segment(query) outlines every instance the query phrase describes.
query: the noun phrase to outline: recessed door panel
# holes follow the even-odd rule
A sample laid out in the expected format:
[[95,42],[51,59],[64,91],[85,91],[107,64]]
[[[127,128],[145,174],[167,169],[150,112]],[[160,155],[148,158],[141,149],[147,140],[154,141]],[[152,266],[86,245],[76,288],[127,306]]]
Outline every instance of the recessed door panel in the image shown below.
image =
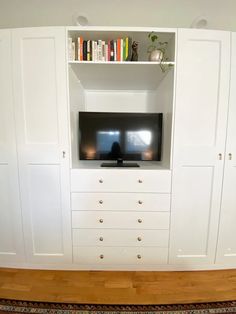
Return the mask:
[[199,30],[190,30],[185,29],[179,30],[178,37],[176,99],[173,163],[171,223],[170,263],[194,264],[207,263],[213,263],[215,258],[215,252],[217,241],[217,236],[223,174],[227,119],[230,64],[230,36],[228,32]]

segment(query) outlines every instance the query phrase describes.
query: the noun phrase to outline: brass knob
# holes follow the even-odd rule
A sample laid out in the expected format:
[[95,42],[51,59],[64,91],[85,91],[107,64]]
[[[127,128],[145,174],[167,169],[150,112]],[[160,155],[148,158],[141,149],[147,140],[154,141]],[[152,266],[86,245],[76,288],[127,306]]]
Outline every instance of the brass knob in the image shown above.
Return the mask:
[[230,153],[228,154],[229,160],[232,160],[232,153]]
[[99,219],[99,222],[102,223],[103,223],[103,219]]
[[100,256],[100,259],[103,259],[104,257],[104,255],[102,253]]
[[138,254],[137,257],[139,259],[141,259],[142,258],[140,254]]
[[103,180],[101,179],[99,179],[99,183],[103,183]]
[[222,154],[220,152],[218,155],[218,159],[221,160],[222,160]]
[[99,200],[99,204],[103,204],[103,200]]
[[142,219],[138,219],[138,223],[142,223]]
[[142,205],[140,204],[143,204],[143,201],[139,200],[138,203],[138,204]]
[[142,183],[143,182],[140,178],[138,181],[138,183]]
[[138,241],[142,241],[142,238],[140,237],[137,238]]
[[103,241],[103,237],[101,237],[100,236],[99,241]]

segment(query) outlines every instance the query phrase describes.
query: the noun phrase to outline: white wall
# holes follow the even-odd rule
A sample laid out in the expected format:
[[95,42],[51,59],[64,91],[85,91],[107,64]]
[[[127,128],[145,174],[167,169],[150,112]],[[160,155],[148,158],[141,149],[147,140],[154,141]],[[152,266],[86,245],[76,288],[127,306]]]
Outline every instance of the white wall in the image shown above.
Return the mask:
[[138,0],[42,0],[0,0],[0,28],[36,26],[59,25],[74,25],[73,15],[83,15],[87,16],[90,25],[113,25],[136,26],[176,27],[190,27],[194,19],[199,16],[205,16],[208,21],[208,27],[214,29],[236,30],[236,0]]

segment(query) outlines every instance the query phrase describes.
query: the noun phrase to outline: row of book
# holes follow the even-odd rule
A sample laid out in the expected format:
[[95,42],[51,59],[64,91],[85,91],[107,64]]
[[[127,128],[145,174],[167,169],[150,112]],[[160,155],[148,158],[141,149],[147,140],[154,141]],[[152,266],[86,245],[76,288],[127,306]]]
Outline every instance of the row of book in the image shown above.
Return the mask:
[[76,41],[71,38],[68,39],[68,53],[69,61],[86,61],[103,62],[116,61],[120,62],[125,61],[131,61],[132,53],[132,41],[131,37],[121,38],[114,40],[105,41],[103,40],[84,40],[83,37],[78,37]]

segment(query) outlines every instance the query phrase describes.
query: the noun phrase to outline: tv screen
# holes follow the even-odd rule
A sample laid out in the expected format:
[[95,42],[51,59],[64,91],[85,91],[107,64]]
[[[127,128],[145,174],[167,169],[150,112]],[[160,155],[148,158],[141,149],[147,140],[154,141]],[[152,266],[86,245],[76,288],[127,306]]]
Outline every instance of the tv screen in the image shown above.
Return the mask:
[[85,112],[79,112],[79,152],[80,160],[116,160],[120,158],[124,160],[147,161],[161,161],[162,132],[162,123],[163,117],[162,113],[131,113]]

